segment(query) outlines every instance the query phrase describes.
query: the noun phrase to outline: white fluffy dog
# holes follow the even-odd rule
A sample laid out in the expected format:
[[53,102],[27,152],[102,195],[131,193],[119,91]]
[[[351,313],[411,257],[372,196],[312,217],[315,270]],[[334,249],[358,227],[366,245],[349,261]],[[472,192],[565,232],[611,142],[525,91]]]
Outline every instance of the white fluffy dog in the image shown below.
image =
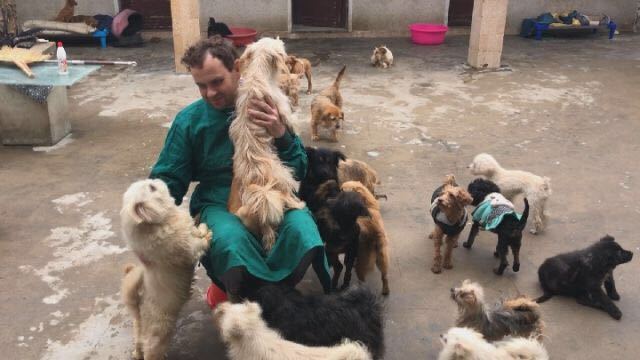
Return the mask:
[[370,360],[371,356],[362,344],[345,340],[342,344],[329,347],[311,347],[302,345],[283,339],[279,333],[267,327],[261,316],[262,311],[260,305],[251,301],[237,304],[226,302],[218,305],[214,312],[214,321],[219,329],[222,339],[227,346],[229,358],[235,360]]
[[485,153],[481,153],[476,156],[468,167],[473,175],[483,176],[497,184],[500,189],[502,194],[508,199],[513,199],[516,195],[521,194],[530,202],[533,209],[534,227],[530,231],[533,235],[543,231],[546,219],[545,210],[546,201],[552,192],[549,178],[536,175],[529,172],[518,170],[509,170],[500,166],[493,156]]
[[438,360],[548,360],[549,357],[546,350],[541,343],[533,339],[521,338],[512,338],[508,340],[496,342],[492,344],[486,341],[481,334],[469,328],[456,328],[450,328],[447,333],[440,336],[443,348],[439,355]]
[[208,248],[212,235],[204,223],[196,228],[187,211],[177,208],[164,181],[148,179],[134,182],[124,194],[121,215],[122,232],[129,246],[141,261],[141,266],[128,265],[125,270],[121,291],[123,302],[133,317],[134,329],[134,345],[133,358],[138,359],[152,360],[163,358],[170,343],[179,311],[190,297],[195,265]]
[[285,209],[299,209],[305,206],[295,195],[298,186],[293,176],[292,171],[281,162],[273,146],[273,139],[264,128],[255,124],[248,113],[249,102],[253,99],[271,99],[278,110],[281,119],[292,134],[293,132],[289,122],[291,110],[287,97],[279,87],[278,78],[280,74],[288,72],[286,61],[287,55],[284,48],[284,44],[280,39],[264,38],[248,46],[238,62],[239,70],[242,76],[242,81],[239,87],[236,108],[237,115],[230,127],[229,133],[234,145],[233,170],[234,175],[229,202],[229,210],[237,215],[251,232],[262,239],[263,246],[268,252],[275,243],[277,229],[282,220]]
[[371,57],[371,62],[373,66],[385,68],[385,69],[389,67],[393,64],[393,54],[386,46],[382,45],[375,48]]

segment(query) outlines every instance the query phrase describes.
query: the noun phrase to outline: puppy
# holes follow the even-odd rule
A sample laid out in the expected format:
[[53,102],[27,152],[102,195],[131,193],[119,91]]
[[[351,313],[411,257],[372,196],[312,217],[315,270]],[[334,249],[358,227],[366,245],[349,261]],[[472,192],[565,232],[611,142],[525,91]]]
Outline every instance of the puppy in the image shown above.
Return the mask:
[[373,194],[361,183],[357,181],[349,181],[342,184],[341,190],[345,192],[354,192],[360,195],[364,201],[370,217],[358,217],[357,222],[360,229],[357,256],[356,273],[360,281],[364,281],[367,274],[372,271],[374,262],[381,274],[382,290],[382,295],[388,295],[390,291],[388,281],[388,269],[390,261],[389,250],[389,241],[384,226],[379,205]]
[[138,266],[130,265],[126,267],[121,290],[122,300],[133,317],[135,347],[133,353],[135,359],[162,359],[169,345],[179,312],[190,296],[195,264],[209,247],[212,234],[203,223],[196,228],[188,212],[177,208],[164,181],[147,179],[133,183],[123,196],[123,206],[121,212],[122,233],[128,245],[140,260],[142,264]]
[[300,182],[299,197],[306,202],[308,207],[313,211],[317,210],[317,202],[313,197],[319,185],[329,180],[336,180],[339,186],[348,181],[358,181],[365,185],[369,191],[378,198],[382,197],[386,198],[386,195],[380,195],[375,193],[375,187],[381,183],[375,170],[367,164],[361,161],[353,159],[348,159],[342,152],[325,148],[321,148],[305,147],[308,160],[307,176]]
[[319,126],[329,129],[331,133],[331,141],[338,142],[337,132],[344,120],[344,114],[342,110],[343,101],[339,89],[340,83],[346,69],[345,64],[338,74],[336,79],[331,86],[325,89],[316,96],[312,102],[311,107],[311,118],[312,138],[313,142],[319,140],[318,131]]
[[270,328],[276,330],[287,340],[310,346],[332,346],[340,343],[344,339],[361,343],[366,346],[374,359],[380,359],[384,354],[384,339],[383,308],[380,299],[364,286],[353,286],[343,292],[326,295],[302,295],[299,291],[286,286],[266,285],[249,295],[249,300],[259,303],[263,311],[262,316]]
[[290,101],[293,106],[298,106],[299,102],[299,98],[298,94],[299,90],[299,75],[291,73],[283,73],[278,76],[278,81],[280,89],[289,97]]
[[517,170],[509,170],[502,168],[496,160],[489,154],[482,153],[477,155],[468,167],[473,175],[483,176],[497,184],[505,197],[512,200],[517,194],[523,194],[531,203],[533,210],[534,228],[529,231],[533,234],[536,234],[543,230],[545,225],[546,219],[545,211],[546,201],[552,192],[549,178],[535,175],[529,172]]
[[340,344],[332,347],[309,347],[285,340],[279,333],[269,328],[261,316],[261,307],[257,303],[247,302],[236,304],[226,302],[217,306],[214,312],[214,321],[218,328],[223,341],[227,346],[229,358],[233,360],[329,360],[370,360],[371,356],[363,345],[346,340]]
[[295,192],[298,186],[291,169],[283,164],[277,154],[273,145],[273,139],[264,127],[254,124],[248,112],[249,104],[252,99],[271,99],[277,108],[282,120],[292,134],[294,131],[290,124],[291,111],[287,96],[278,88],[277,79],[278,75],[287,71],[285,62],[286,54],[283,43],[280,39],[264,38],[249,45],[235,66],[242,75],[243,80],[239,87],[236,105],[236,117],[230,125],[229,134],[234,146],[233,167],[233,177],[228,205],[229,211],[235,213],[241,220],[248,230],[261,239],[264,248],[268,253],[276,241],[276,232],[287,209],[302,209],[305,204],[296,197]]
[[[457,246],[459,236],[466,224],[468,216],[465,206],[471,204],[472,199],[471,196],[465,189],[458,186],[453,175],[447,175],[444,180],[443,184],[433,192],[431,200],[430,212],[434,222],[435,226],[429,237],[434,240],[434,263],[431,269],[433,273],[441,273],[443,267],[446,269],[452,269],[452,249]],[[441,249],[443,241],[446,235],[446,245],[444,259],[444,264],[442,260]]]
[[468,328],[459,327],[449,329],[446,334],[442,334],[440,338],[443,348],[439,355],[438,360],[549,360],[548,353],[542,344],[534,339],[518,338],[512,338],[508,340],[496,342],[492,344],[483,339],[482,334]]
[[508,335],[523,337],[541,337],[544,326],[539,309],[539,305],[532,300],[525,297],[519,297],[501,302],[489,309],[485,306],[483,288],[477,283],[465,279],[461,286],[456,288],[451,288],[451,296],[458,306],[458,314],[455,324],[459,327],[467,327],[472,328],[479,332],[490,341],[499,340]]
[[[538,277],[545,294],[536,300],[540,304],[555,295],[574,296],[579,304],[603,310],[616,320],[621,319],[622,313],[612,301],[621,299],[615,287],[613,271],[617,265],[623,264],[632,261],[633,252],[623,249],[612,236],[607,235],[594,244],[584,249],[555,256],[548,259],[541,265],[538,271]],[[606,292],[606,296],[602,289],[603,282]]]
[[518,272],[520,267],[519,253],[522,240],[522,232],[526,225],[529,212],[529,204],[527,198],[524,198],[525,207],[523,213],[519,214],[514,210],[513,205],[501,196],[500,188],[493,182],[478,178],[468,185],[468,191],[473,198],[472,205],[477,206],[472,214],[473,222],[468,239],[463,245],[467,249],[471,248],[480,229],[488,230],[498,235],[498,242],[493,256],[500,258],[500,265],[493,270],[495,274],[502,275],[508,264],[507,257],[510,247],[513,254],[514,262],[512,268],[514,272]]
[[72,17],[74,16],[75,8],[78,4],[75,0],[66,0],[66,5],[62,8],[54,19],[54,21],[65,22],[71,22]]
[[320,186],[315,195],[317,199],[324,199],[323,205],[314,213],[321,238],[325,243],[325,248],[329,263],[333,268],[332,288],[337,289],[343,266],[339,258],[339,254],[345,254],[344,260],[346,269],[341,290],[349,286],[354,265],[358,256],[359,244],[361,229],[358,217],[370,217],[364,198],[359,194],[354,192],[341,192],[335,180],[329,180]]
[[297,57],[292,55],[287,57],[287,65],[290,73],[300,75],[304,74],[307,79],[308,85],[307,92],[308,96],[312,91],[311,68],[311,64],[308,59]]
[[391,51],[384,45],[380,45],[375,48],[371,57],[371,61],[372,65],[377,67],[386,68],[390,67],[393,63],[393,55]]

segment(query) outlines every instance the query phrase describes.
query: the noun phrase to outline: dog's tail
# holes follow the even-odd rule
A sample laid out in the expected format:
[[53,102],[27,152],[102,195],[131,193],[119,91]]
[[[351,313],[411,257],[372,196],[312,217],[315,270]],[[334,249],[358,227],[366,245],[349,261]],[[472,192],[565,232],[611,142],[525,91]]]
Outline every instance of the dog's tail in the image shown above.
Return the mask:
[[455,186],[453,187],[458,186],[456,182],[455,176],[453,174],[449,174],[444,177],[443,184],[446,185]]
[[525,207],[520,220],[519,223],[520,230],[523,230],[526,226],[527,220],[529,215],[529,211],[530,207],[527,198],[524,198],[524,201]]
[[338,89],[340,85],[340,83],[343,77],[344,73],[346,69],[346,65],[344,65],[338,74],[335,81],[334,80],[333,86],[337,88]]
[[262,186],[255,184],[250,184],[243,193],[242,198],[243,207],[247,207],[247,213],[257,217],[258,222],[261,224],[279,224],[282,220],[284,212],[284,207],[283,194],[279,191],[274,189],[274,184],[269,182],[266,186]]
[[544,302],[552,298],[554,296],[551,294],[545,293],[545,294],[535,299],[534,301],[539,304]]
[[508,358],[519,359],[542,360],[548,360],[549,358],[547,351],[541,343],[533,338],[527,338],[518,337],[508,340],[495,343],[497,347],[507,352],[511,356]]
[[520,323],[529,324],[537,324],[538,332],[541,332],[543,327],[541,319],[541,315],[538,303],[531,299],[524,296],[522,296],[504,301],[503,305],[507,308],[513,310],[518,319],[516,320]]

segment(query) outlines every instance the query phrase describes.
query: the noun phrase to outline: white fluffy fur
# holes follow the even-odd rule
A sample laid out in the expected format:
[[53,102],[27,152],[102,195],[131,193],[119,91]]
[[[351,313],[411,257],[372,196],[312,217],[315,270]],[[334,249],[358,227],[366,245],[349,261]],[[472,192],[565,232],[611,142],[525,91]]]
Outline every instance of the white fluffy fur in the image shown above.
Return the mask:
[[195,264],[209,247],[211,233],[203,223],[196,228],[188,212],[177,207],[164,181],[147,179],[133,183],[124,194],[121,215],[122,232],[130,248],[143,263],[137,266],[131,265],[126,266],[121,291],[122,299],[134,319],[134,358],[147,360],[162,359],[167,349],[174,331],[178,313],[190,296]]
[[271,98],[276,106],[282,120],[290,130],[289,120],[291,116],[291,109],[287,98],[278,85],[278,75],[288,71],[285,61],[287,56],[284,47],[284,43],[280,39],[264,38],[247,47],[239,61],[242,81],[239,87],[236,109],[237,115],[230,127],[229,133],[235,148],[233,160],[234,181],[239,184],[241,206],[236,213],[251,232],[261,237],[264,248],[269,251],[276,240],[276,230],[282,220],[285,209],[298,209],[305,206],[295,195],[298,185],[293,176],[292,171],[281,162],[272,144],[273,139],[264,128],[253,123],[248,113],[248,107],[251,99]]
[[390,67],[393,63],[393,55],[391,51],[385,46],[379,46],[375,48],[371,57],[371,62],[373,66],[379,67],[386,68]]
[[546,350],[541,343],[533,339],[521,338],[512,338],[508,340],[490,343],[483,338],[481,334],[469,328],[452,328],[445,334],[441,335],[441,340],[443,348],[439,355],[438,360],[548,360],[549,357]]
[[543,230],[545,225],[546,216],[544,212],[547,199],[552,193],[549,178],[536,175],[529,172],[518,170],[509,170],[500,166],[493,156],[485,153],[481,153],[476,156],[468,167],[473,175],[483,176],[497,184],[500,188],[503,195],[508,199],[512,200],[516,195],[521,194],[527,198],[533,210],[534,227],[529,231],[533,234],[536,234]]
[[298,344],[284,339],[275,331],[267,327],[261,316],[261,308],[257,303],[247,302],[236,304],[226,302],[219,305],[214,312],[214,320],[219,329],[222,339],[228,347],[229,359],[237,360],[369,360],[371,357],[364,345],[346,340],[341,344],[330,347],[311,347]]

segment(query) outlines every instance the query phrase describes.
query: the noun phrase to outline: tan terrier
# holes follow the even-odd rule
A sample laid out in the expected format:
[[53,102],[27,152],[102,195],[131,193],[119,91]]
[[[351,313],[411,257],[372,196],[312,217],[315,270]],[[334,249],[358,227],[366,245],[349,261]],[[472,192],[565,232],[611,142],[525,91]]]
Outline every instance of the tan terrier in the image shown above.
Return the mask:
[[[428,237],[434,240],[434,263],[431,269],[433,273],[440,273],[443,266],[446,270],[453,268],[452,261],[452,249],[457,246],[458,237],[466,225],[468,216],[465,206],[471,204],[472,198],[470,194],[465,189],[458,186],[453,175],[447,175],[444,180],[443,184],[434,191],[431,200],[430,212],[435,224],[434,229]],[[441,247],[446,234],[446,245],[444,259],[444,264],[442,260]]]
[[286,61],[289,69],[290,73],[297,74],[301,77],[303,73],[307,79],[308,85],[307,92],[308,96],[312,91],[311,68],[311,64],[309,60],[305,58],[302,58],[294,56],[288,56]]
[[338,74],[336,79],[331,86],[323,90],[319,95],[315,97],[311,105],[311,114],[312,140],[315,141],[319,140],[318,131],[318,127],[328,128],[331,132],[331,141],[338,142],[337,131],[344,120],[344,114],[342,111],[343,100],[339,90],[340,83],[346,69],[345,64]]

